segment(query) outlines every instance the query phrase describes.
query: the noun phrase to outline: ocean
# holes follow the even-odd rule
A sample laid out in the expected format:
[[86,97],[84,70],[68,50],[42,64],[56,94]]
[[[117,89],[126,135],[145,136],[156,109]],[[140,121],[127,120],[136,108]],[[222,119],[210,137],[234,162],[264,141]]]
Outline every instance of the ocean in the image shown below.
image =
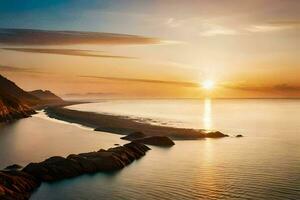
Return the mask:
[[[52,183],[43,183],[41,187],[33,193],[31,200],[72,200],[87,199],[91,200],[108,199],[236,199],[300,199],[300,100],[251,99],[247,100],[235,99],[229,100],[201,99],[168,99],[156,100],[107,100],[94,103],[74,105],[67,107],[71,109],[127,116],[141,122],[158,124],[168,126],[195,128],[202,128],[221,131],[232,136],[227,138],[215,139],[175,141],[176,145],[170,148],[161,148],[151,146],[152,150],[144,157],[118,172],[109,174],[101,173],[86,175],[71,179]],[[50,156],[58,155],[65,156],[71,153],[85,152],[112,147],[115,143],[122,144],[127,142],[119,139],[120,135],[94,131],[88,128],[77,125],[50,119],[42,112],[32,117],[20,120],[8,125],[1,125],[0,130],[0,168],[14,163],[25,165],[32,161],[41,161]],[[238,134],[242,134],[244,138],[234,138]]]

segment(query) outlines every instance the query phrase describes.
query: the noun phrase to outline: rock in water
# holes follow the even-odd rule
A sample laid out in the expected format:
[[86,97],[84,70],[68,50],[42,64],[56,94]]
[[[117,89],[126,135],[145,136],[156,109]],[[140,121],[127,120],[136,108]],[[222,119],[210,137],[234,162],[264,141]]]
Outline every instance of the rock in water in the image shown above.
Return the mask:
[[83,153],[76,155],[72,154],[65,158],[57,156],[49,158],[42,162],[38,163],[31,163],[25,167],[22,171],[32,175],[41,181],[49,182],[78,176],[86,173],[105,172],[119,170],[129,164],[133,161],[145,155],[145,154],[149,149],[148,147],[142,144],[134,142],[116,147],[105,150],[102,149],[96,152]]
[[132,140],[135,142],[157,146],[168,147],[175,145],[175,144],[169,137],[163,136],[148,136],[150,137],[139,138],[141,139]]
[[239,134],[235,136],[238,138],[243,137],[243,135]]
[[205,135],[206,138],[217,138],[228,137],[228,135],[226,134],[224,134],[219,131],[214,131],[216,132],[210,132],[206,134]]
[[141,132],[133,132],[133,133],[126,135],[128,136],[121,137],[121,139],[133,141],[139,143],[152,145],[157,146],[169,147],[175,145],[175,144],[169,137],[165,136],[148,136]]
[[79,154],[78,155],[72,154],[66,158],[58,156],[51,157],[40,163],[31,163],[20,171],[11,169],[19,168],[18,164],[10,166],[4,171],[0,171],[0,200],[28,200],[32,191],[38,187],[43,182],[48,182],[60,180],[78,176],[87,173],[104,172],[113,171],[121,169],[135,160],[141,158],[150,148],[140,143],[132,142],[121,146],[111,148],[107,150],[100,149],[99,151]]

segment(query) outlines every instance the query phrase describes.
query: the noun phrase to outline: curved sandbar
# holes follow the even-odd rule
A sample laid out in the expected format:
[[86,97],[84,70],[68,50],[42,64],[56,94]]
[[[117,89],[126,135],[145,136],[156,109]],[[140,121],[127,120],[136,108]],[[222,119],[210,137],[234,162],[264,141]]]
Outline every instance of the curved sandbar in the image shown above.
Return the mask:
[[190,139],[213,138],[219,138],[226,137],[229,136],[218,131],[207,132],[207,131],[201,129],[197,130],[195,129],[179,128],[163,126],[156,125],[145,123],[138,122],[134,120],[127,117],[104,114],[89,112],[80,111],[67,109],[62,107],[50,107],[45,109],[46,113],[49,117],[83,125],[89,127],[94,128],[95,131],[101,131],[124,135],[127,135],[134,132],[143,132],[147,136],[167,136],[173,139]]

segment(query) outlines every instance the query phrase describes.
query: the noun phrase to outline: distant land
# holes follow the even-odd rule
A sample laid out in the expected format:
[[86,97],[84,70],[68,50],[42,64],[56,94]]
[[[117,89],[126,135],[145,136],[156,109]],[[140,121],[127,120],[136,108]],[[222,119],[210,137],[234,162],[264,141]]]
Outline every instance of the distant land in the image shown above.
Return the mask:
[[36,97],[45,102],[50,102],[48,103],[55,102],[63,102],[64,100],[50,91],[48,90],[33,90],[35,91],[31,91],[28,93]]

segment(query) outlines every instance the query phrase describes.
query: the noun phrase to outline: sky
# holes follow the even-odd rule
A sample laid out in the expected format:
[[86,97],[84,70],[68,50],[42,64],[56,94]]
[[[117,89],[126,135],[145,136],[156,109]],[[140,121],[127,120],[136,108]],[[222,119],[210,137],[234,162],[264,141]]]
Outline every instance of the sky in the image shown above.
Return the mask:
[[[293,98],[300,97],[300,22],[300,0],[185,0],[51,0],[47,1],[31,0],[1,0],[0,9],[0,73],[11,79],[26,90],[47,89],[64,96],[91,94],[108,97],[160,98],[200,98],[209,96],[219,98]],[[202,84],[209,81],[214,83],[213,89],[207,90]]]

